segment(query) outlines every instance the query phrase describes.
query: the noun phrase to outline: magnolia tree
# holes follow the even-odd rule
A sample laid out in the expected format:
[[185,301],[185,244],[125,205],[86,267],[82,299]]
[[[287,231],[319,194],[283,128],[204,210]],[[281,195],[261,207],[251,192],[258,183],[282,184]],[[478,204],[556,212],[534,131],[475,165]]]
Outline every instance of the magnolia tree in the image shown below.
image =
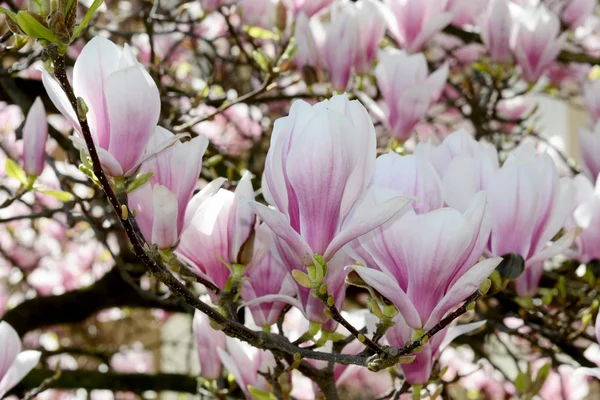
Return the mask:
[[[0,398],[152,398],[172,392],[210,399],[591,399],[600,397],[600,300],[600,126],[600,38],[596,0],[357,0],[137,1],[3,0],[0,45],[0,177]],[[581,163],[553,144],[552,135],[569,136],[550,125],[541,133],[539,100],[548,97],[589,111],[578,135]]]

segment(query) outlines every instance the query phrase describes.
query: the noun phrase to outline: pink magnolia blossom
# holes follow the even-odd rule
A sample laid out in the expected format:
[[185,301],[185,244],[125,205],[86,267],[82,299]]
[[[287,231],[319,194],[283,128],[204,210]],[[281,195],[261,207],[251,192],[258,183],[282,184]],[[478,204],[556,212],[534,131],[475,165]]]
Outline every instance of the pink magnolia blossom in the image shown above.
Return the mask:
[[600,151],[600,121],[597,122],[592,130],[581,128],[579,129],[578,134],[579,147],[581,158],[581,165],[584,172],[591,180],[595,180],[600,173],[600,159],[598,155]]
[[[360,262],[367,267],[350,267],[370,285],[394,304],[399,310],[395,327],[388,331],[387,338],[391,345],[401,346],[408,342],[418,330],[429,329],[442,319],[445,314],[474,292],[502,259],[494,258],[478,263],[488,241],[491,225],[485,192],[479,192],[464,213],[451,208],[443,208],[442,184],[435,170],[423,153],[405,157],[390,153],[378,158],[375,173],[370,185],[379,189],[379,195],[362,203],[360,207],[375,208],[389,196],[400,195],[414,197],[413,209],[387,222],[380,227],[359,238],[352,248]],[[453,338],[452,328],[431,339],[413,363],[401,366],[410,384],[421,384],[427,382],[434,361],[442,348],[442,342]]]
[[325,38],[323,45],[322,52],[324,66],[328,72],[329,79],[332,84],[333,88],[339,92],[344,92],[348,85],[358,53],[361,49],[356,45],[359,43],[362,32],[363,26],[357,10],[354,4],[348,2],[337,8],[332,13],[331,21],[324,24]]
[[536,293],[543,270],[543,262],[569,248],[575,238],[575,230],[568,232],[555,242],[549,243],[565,223],[572,206],[572,192],[571,183],[568,178],[559,179],[556,167],[548,154],[536,155],[534,148],[528,145],[522,145],[512,153],[504,164],[492,178],[487,187],[489,204],[492,211],[492,228],[489,245],[490,254],[501,256],[510,253],[520,254],[525,261],[525,271],[516,283],[517,293],[522,296],[530,296]]
[[251,312],[253,319],[258,326],[263,327],[272,325],[276,323],[286,302],[277,301],[278,296],[285,296],[292,297],[296,295],[296,285],[288,269],[280,259],[275,244],[273,234],[266,225],[262,224],[256,229],[255,244],[253,258],[246,269],[245,274],[248,279],[243,282],[241,297],[245,301]]
[[225,350],[226,335],[221,331],[216,330],[211,327],[209,318],[204,314],[196,310],[193,321],[193,330],[200,368],[200,376],[206,379],[211,380],[217,379],[221,376],[222,366],[221,360],[218,353],[218,349]]
[[[140,169],[140,173],[153,173],[148,183],[130,193],[128,197],[128,202],[131,209],[136,211],[136,219],[145,239],[157,245],[159,249],[167,249],[175,246],[183,229],[186,210],[191,199],[202,167],[202,157],[208,145],[207,138],[201,135],[187,142],[177,142],[171,147],[161,152],[143,163]],[[174,136],[171,132],[161,127],[156,127],[155,132],[148,145],[148,151],[152,152],[156,148],[160,147],[162,143],[170,141]]]
[[372,64],[377,55],[377,51],[385,33],[386,25],[384,14],[386,11],[381,2],[376,0],[360,0],[353,3],[356,10],[356,14],[358,18],[359,31],[356,54],[354,65],[357,75],[365,75],[371,72],[372,68]]
[[[464,129],[459,129],[448,135],[440,145],[436,146],[430,141],[419,143],[415,152],[418,153],[423,153],[432,164],[442,179],[444,178],[454,160],[462,157],[473,158],[477,159],[480,166],[481,174],[486,177],[481,179],[482,182],[486,181],[489,176],[498,169],[499,165],[498,158],[498,154],[494,146],[484,143],[476,141],[472,135]],[[485,185],[481,185],[478,189],[483,189]]]
[[45,109],[39,96],[34,102],[27,116],[23,130],[23,170],[30,176],[40,176],[43,170],[45,163],[45,149],[48,133],[48,128]]
[[325,32],[322,24],[315,18],[309,18],[305,13],[301,12],[296,19],[294,35],[297,46],[297,50],[293,60],[299,70],[306,66],[317,68],[321,62],[321,54],[325,36]]
[[398,42],[400,47],[411,53],[420,51],[431,37],[442,30],[452,21],[453,17],[452,13],[445,12],[447,0],[385,0],[385,4],[389,7],[391,14],[388,18],[388,23],[391,34]]
[[[395,305],[400,313],[395,319],[396,325],[387,332],[386,337],[390,344],[401,347],[422,331],[426,331],[436,324],[450,311],[476,290],[500,262],[501,258],[493,258],[477,263],[486,243],[489,232],[489,213],[486,209],[485,193],[481,192],[474,200],[472,207],[464,214],[450,208],[442,208],[418,215],[410,211],[396,220],[388,223],[387,229],[360,239],[361,248],[374,260],[381,271],[368,267],[350,267],[366,282]],[[429,340],[412,363],[401,366],[409,384],[422,384],[428,381],[433,364],[442,348],[457,335],[482,325],[478,323],[474,325],[446,329]]]
[[480,13],[487,7],[488,0],[481,0],[474,2],[470,0],[448,0],[447,2],[446,11],[450,12],[453,15],[452,24],[458,27],[463,27],[471,25],[475,25],[475,22]]
[[561,20],[572,29],[576,28],[584,24],[585,20],[593,14],[597,4],[597,0],[567,0],[564,8],[561,15]]
[[590,82],[586,82],[583,86],[583,99],[586,106],[590,114],[591,119],[594,123],[600,120],[600,79],[597,79]]
[[403,51],[394,50],[380,52],[379,63],[375,69],[378,86],[381,91],[387,106],[387,123],[393,136],[401,140],[407,140],[415,125],[426,113],[432,104],[438,100],[445,85],[449,70],[446,64],[428,76],[427,62],[423,54],[410,55]]
[[4,397],[6,393],[22,380],[38,363],[41,355],[40,351],[22,351],[22,343],[16,331],[7,322],[1,321],[0,324],[0,398]]
[[510,48],[510,40],[513,23],[509,8],[508,0],[490,0],[480,22],[481,30],[481,38],[489,52],[492,60],[498,62],[507,62],[511,59]]
[[[89,109],[87,120],[103,166],[108,174],[114,176],[131,175],[143,160],[145,150],[157,124],[160,112],[160,98],[157,86],[143,66],[136,59],[131,50],[126,44],[123,50],[107,39],[100,37],[96,37],[87,43],[75,63],[73,74],[73,88],[76,96],[82,97]],[[60,85],[49,73],[42,69],[42,78],[45,89],[58,110],[70,121],[76,130],[80,131],[77,117]],[[82,137],[73,137],[74,143],[80,148],[85,148]]]
[[[551,370],[547,378],[539,391],[539,396],[543,399],[581,400],[588,398],[589,386],[585,374],[579,374],[575,368],[567,364],[563,364]],[[537,372],[536,370],[546,363],[551,361],[542,359],[535,363],[533,370]]]
[[[375,164],[375,133],[373,125],[364,107],[356,101],[349,101],[346,95],[340,95],[312,106],[301,100],[294,102],[288,117],[281,118],[276,121],[266,162],[262,186],[264,197],[276,210],[257,203],[252,204],[255,211],[277,236],[277,246],[283,261],[290,269],[303,269],[313,263],[313,256],[318,253],[330,264],[326,281],[331,289],[343,287],[344,274],[342,269],[345,256],[341,250],[343,246],[374,229],[390,219],[406,206],[409,200],[402,197],[393,197],[376,208],[366,209],[354,209],[365,197],[367,186],[372,177]],[[325,322],[321,307],[317,307],[318,300],[306,293],[301,292],[303,309],[311,320]]]
[[[176,253],[191,264],[193,272],[213,283],[219,288],[223,289],[230,275],[230,269],[223,263],[234,264],[240,263],[239,256],[240,250],[254,229],[255,223],[255,216],[247,201],[255,199],[249,173],[246,173],[238,184],[235,193],[221,188],[214,194],[214,187],[205,193],[201,192],[193,198],[186,212],[185,221],[186,228],[183,232]],[[218,188],[223,180],[210,183]]]
[[303,13],[309,17],[311,17],[316,14],[320,11],[330,6],[333,2],[333,0],[283,0],[284,3],[289,10],[293,13],[294,17],[298,17],[299,13]]
[[217,350],[224,367],[233,375],[240,388],[244,391],[248,399],[252,398],[249,391],[249,386],[263,391],[267,390],[267,380],[257,372],[268,372],[268,369],[275,367],[275,360],[270,352],[252,347],[248,344],[226,336],[226,350],[219,348]]
[[595,259],[600,259],[600,181],[597,179],[595,188],[589,179],[584,175],[579,174],[573,180],[574,193],[575,200],[573,206],[572,217],[565,224],[565,229],[572,229],[578,226],[581,230],[575,239],[576,251],[572,256],[583,263],[588,263]]
[[529,82],[536,82],[545,71],[554,61],[561,49],[566,39],[566,34],[560,35],[560,22],[556,14],[552,13],[542,4],[538,6],[519,10],[514,34],[511,39],[511,47],[517,62],[522,70],[523,78]]

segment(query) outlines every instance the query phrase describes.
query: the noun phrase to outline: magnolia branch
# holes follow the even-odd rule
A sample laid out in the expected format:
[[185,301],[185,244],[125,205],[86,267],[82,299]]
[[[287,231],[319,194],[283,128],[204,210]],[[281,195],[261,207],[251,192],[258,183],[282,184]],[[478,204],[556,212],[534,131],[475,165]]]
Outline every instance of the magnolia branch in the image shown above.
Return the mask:
[[[339,354],[316,351],[300,347],[291,343],[284,336],[260,331],[254,331],[236,321],[228,319],[216,309],[203,302],[169,271],[158,254],[154,254],[150,245],[138,234],[139,229],[131,212],[124,212],[128,207],[121,203],[108,177],[103,170],[85,115],[81,115],[77,100],[66,74],[64,58],[54,47],[47,50],[54,63],[54,74],[65,92],[78,118],[82,134],[86,143],[93,167],[93,172],[113,209],[117,213],[135,254],[146,268],[174,294],[212,319],[228,335],[247,342],[256,347],[271,351],[275,356],[286,360],[291,364],[297,364],[298,369],[316,382],[328,398],[335,399],[337,395],[333,384],[332,371],[328,369],[320,370],[307,363],[304,358],[327,361],[331,363],[350,364],[365,366],[374,371],[380,370],[396,364],[405,356],[418,350],[431,337],[448,325],[470,307],[472,303],[482,295],[479,291],[470,296],[464,305],[444,319],[432,329],[416,340],[410,342],[401,348],[391,347],[383,348],[373,342],[363,340],[367,339],[355,329],[349,330],[369,346],[376,354],[370,357],[359,355]],[[328,307],[333,317],[344,326],[354,328],[342,318],[337,309]],[[270,74],[261,87],[260,93],[268,87],[270,80]]]

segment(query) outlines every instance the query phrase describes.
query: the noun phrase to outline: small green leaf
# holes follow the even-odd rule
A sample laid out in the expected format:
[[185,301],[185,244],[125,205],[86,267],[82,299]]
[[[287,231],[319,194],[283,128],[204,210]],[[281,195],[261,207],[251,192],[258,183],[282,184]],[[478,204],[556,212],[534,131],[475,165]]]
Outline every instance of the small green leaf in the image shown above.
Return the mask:
[[530,381],[530,377],[525,373],[521,371],[520,371],[514,382],[515,386],[519,391],[522,395],[523,394],[527,393],[530,387],[531,382]]
[[286,49],[284,53],[282,58],[288,59],[292,59],[295,55],[298,49],[298,45],[294,43],[291,43]]
[[532,387],[530,389],[530,394],[537,394],[541,388],[548,377],[550,373],[551,368],[551,364],[547,363],[538,370],[535,380],[533,383]]
[[94,1],[86,13],[83,19],[79,25],[77,27],[74,32],[72,36],[72,40],[74,40],[89,23],[95,12],[102,4],[105,0],[94,0]]
[[254,400],[277,400],[277,398],[274,394],[254,388],[255,387],[248,385],[248,389],[251,395]]
[[252,56],[253,58],[256,62],[263,70],[268,72],[270,69],[270,60],[268,56],[260,49],[253,51]]
[[30,37],[36,39],[44,39],[57,44],[61,44],[61,42],[55,34],[46,27],[42,25],[39,21],[28,12],[26,11],[20,11],[16,16],[16,20],[19,26],[23,31],[26,34]]
[[0,14],[4,14],[8,17],[9,17],[15,22],[17,22],[17,14],[10,10],[1,6],[0,7]]
[[127,189],[126,188],[127,193],[132,193],[133,191],[147,183],[151,178],[153,176],[153,172],[149,172],[147,173],[138,173],[132,181],[128,184]]
[[29,180],[25,172],[13,159],[7,158],[5,164],[5,169],[8,176],[18,180],[20,182],[25,186],[29,185]]
[[246,25],[245,30],[248,34],[250,37],[258,39],[268,39],[277,40],[279,39],[279,35],[273,32],[257,26],[247,26]]
[[44,194],[49,195],[57,199],[62,202],[67,202],[72,200],[73,199],[73,195],[71,193],[63,191],[56,191],[52,190],[40,189],[38,191]]

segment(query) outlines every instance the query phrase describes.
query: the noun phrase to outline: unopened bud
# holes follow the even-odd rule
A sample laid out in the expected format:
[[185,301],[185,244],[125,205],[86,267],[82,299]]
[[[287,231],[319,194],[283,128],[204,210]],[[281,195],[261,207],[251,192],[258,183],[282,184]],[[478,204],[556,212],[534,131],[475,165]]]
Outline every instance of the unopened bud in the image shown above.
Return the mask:
[[77,97],[77,112],[78,116],[81,121],[85,121],[86,120],[89,109],[83,98],[79,97]]
[[324,309],[324,313],[325,315],[328,319],[332,319],[333,317],[333,316],[329,309]]
[[327,306],[332,307],[335,303],[334,297],[332,296],[328,296],[327,301]]
[[126,220],[128,219],[128,209],[126,205],[121,205],[121,219]]
[[324,284],[320,286],[319,291],[320,294],[323,295],[327,294],[328,288],[327,284]]
[[364,343],[366,339],[364,335],[363,334],[359,334],[357,337],[358,341],[362,343]]
[[483,296],[484,295],[488,292],[490,288],[492,283],[490,279],[486,279],[480,284],[479,289]]

